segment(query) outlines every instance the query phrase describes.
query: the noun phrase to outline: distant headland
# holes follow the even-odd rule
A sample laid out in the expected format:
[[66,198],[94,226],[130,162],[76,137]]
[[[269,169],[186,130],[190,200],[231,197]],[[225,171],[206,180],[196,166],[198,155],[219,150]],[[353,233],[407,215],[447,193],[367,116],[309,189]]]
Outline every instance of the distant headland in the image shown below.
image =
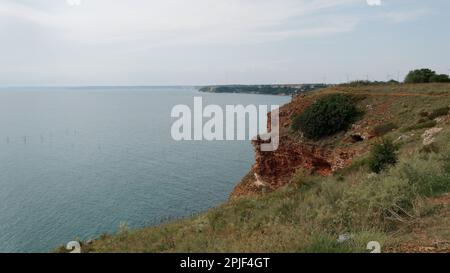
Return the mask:
[[286,84],[284,85],[227,85],[205,86],[198,88],[200,92],[215,93],[240,93],[253,94],[276,95],[293,95],[325,88],[330,86],[326,84]]

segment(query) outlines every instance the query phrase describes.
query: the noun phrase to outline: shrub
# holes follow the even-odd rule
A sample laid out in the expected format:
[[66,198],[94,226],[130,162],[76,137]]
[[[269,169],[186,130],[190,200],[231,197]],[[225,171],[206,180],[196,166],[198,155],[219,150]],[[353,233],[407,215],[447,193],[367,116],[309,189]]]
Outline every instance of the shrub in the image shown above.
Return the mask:
[[328,136],[332,135],[342,130],[347,129],[350,124],[357,118],[360,112],[355,106],[351,99],[343,95],[330,95],[317,101],[302,114],[294,118],[292,128],[295,131],[302,131],[307,138],[314,139],[316,140]]
[[442,83],[446,83],[450,82],[450,79],[448,75],[444,74],[438,74],[440,75],[435,75],[430,77],[430,82]]
[[424,83],[443,82],[450,82],[450,79],[448,75],[444,74],[436,74],[436,72],[430,69],[417,69],[419,70],[414,70],[409,72],[405,79],[405,83]]
[[419,70],[414,70],[409,72],[405,79],[405,83],[428,83],[430,82],[430,78],[436,75],[436,72],[429,69],[417,69]]
[[372,172],[379,173],[384,170],[390,166],[397,164],[397,157],[396,152],[398,148],[394,145],[392,141],[384,139],[381,143],[376,144],[372,149],[371,154],[369,161],[369,167]]

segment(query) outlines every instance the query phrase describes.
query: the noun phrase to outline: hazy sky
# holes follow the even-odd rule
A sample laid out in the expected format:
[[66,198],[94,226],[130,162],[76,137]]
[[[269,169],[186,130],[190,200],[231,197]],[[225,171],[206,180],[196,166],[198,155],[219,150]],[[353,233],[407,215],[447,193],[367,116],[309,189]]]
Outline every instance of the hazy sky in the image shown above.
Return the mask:
[[338,82],[357,79],[385,80],[389,77],[396,78],[399,72],[401,78],[412,68],[429,67],[444,73],[450,73],[450,15],[450,0],[208,0],[0,0],[0,85],[170,85],[288,83],[315,82]]

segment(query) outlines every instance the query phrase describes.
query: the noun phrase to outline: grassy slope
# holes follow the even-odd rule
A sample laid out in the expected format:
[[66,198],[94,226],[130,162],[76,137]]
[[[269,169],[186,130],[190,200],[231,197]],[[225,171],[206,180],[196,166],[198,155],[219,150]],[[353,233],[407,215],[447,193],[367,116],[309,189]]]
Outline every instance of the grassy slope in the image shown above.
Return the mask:
[[[379,175],[370,175],[363,156],[347,168],[327,178],[306,174],[300,169],[288,186],[277,192],[261,196],[253,196],[231,201],[219,207],[192,217],[159,226],[130,231],[125,229],[115,235],[106,235],[88,244],[83,245],[84,251],[99,252],[364,252],[368,242],[373,240],[381,242],[385,251],[450,252],[450,198],[448,194],[450,190],[450,125],[442,122],[436,126],[445,129],[438,135],[433,149],[423,149],[421,136],[427,128],[412,128],[421,118],[420,113],[450,105],[450,85],[429,85],[338,87],[323,90],[319,94],[339,92],[365,95],[359,106],[363,108],[369,104],[375,108],[383,122],[394,122],[399,128],[385,136],[395,140],[401,136],[400,162],[388,171]],[[353,234],[353,240],[343,244],[337,244],[337,235],[348,232]],[[365,144],[369,146],[377,139]]]

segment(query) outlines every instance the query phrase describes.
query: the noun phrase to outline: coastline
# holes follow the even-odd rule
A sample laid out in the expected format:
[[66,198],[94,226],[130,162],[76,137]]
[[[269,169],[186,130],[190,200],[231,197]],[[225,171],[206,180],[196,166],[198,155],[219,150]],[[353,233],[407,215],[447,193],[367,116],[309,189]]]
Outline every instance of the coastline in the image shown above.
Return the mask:
[[[429,129],[411,127],[420,117],[420,110],[405,111],[405,109],[417,109],[418,105],[426,108],[426,114],[440,113],[441,117],[435,122],[444,130],[434,139],[440,153],[447,154],[450,150],[448,143],[450,112],[439,111],[448,105],[448,85],[427,85],[375,86],[361,88],[340,86],[309,94],[282,107],[281,122],[283,143],[277,152],[257,155],[257,162],[236,187],[229,200],[202,212],[161,224],[133,230],[122,229],[116,234],[108,234],[82,244],[83,251],[105,253],[149,253],[174,252],[178,253],[245,252],[275,253],[290,252],[344,252],[365,253],[368,241],[379,241],[385,252],[396,252],[411,249],[420,252],[448,252],[446,245],[429,247],[428,241],[418,242],[413,235],[404,231],[407,221],[393,222],[389,216],[384,217],[382,212],[392,208],[391,200],[403,200],[409,204],[415,204],[421,199],[420,206],[409,206],[404,208],[407,215],[420,215],[413,221],[420,221],[424,226],[416,233],[440,229],[435,235],[436,240],[444,241],[447,237],[446,229],[450,220],[448,192],[450,185],[439,185],[449,175],[448,170],[438,156],[423,157],[425,152],[421,135]],[[294,113],[302,112],[317,99],[334,94],[349,96],[360,109],[366,109],[363,117],[347,130],[319,141],[306,142],[288,130]],[[377,143],[377,135],[401,141],[403,146],[399,152],[400,163],[388,171],[375,175],[368,172],[367,158],[371,146]],[[416,191],[409,186],[407,192],[399,191],[405,184],[414,183],[427,189],[427,180],[415,178],[428,177],[430,167],[434,171],[432,182],[436,184],[431,192]],[[347,245],[336,244],[336,234],[343,234],[352,227],[352,243]],[[417,167],[411,181],[406,181],[403,174],[411,164]],[[386,131],[374,130],[389,122],[399,124],[399,128]],[[387,200],[378,206],[366,206],[367,202],[378,202],[380,196]],[[388,103],[391,114],[380,120],[380,114],[384,112]],[[423,210],[433,207],[433,213],[421,214]],[[255,172],[264,183],[255,183]],[[434,103],[423,104],[424,97]],[[62,246],[55,252],[67,252]],[[362,141],[353,139],[355,135],[361,136]]]
[[330,85],[318,83],[313,84],[289,84],[281,85],[277,84],[269,85],[221,85],[207,86],[197,87],[197,91],[204,93],[216,93],[245,94],[272,95],[281,96],[294,96],[325,88],[330,86]]

